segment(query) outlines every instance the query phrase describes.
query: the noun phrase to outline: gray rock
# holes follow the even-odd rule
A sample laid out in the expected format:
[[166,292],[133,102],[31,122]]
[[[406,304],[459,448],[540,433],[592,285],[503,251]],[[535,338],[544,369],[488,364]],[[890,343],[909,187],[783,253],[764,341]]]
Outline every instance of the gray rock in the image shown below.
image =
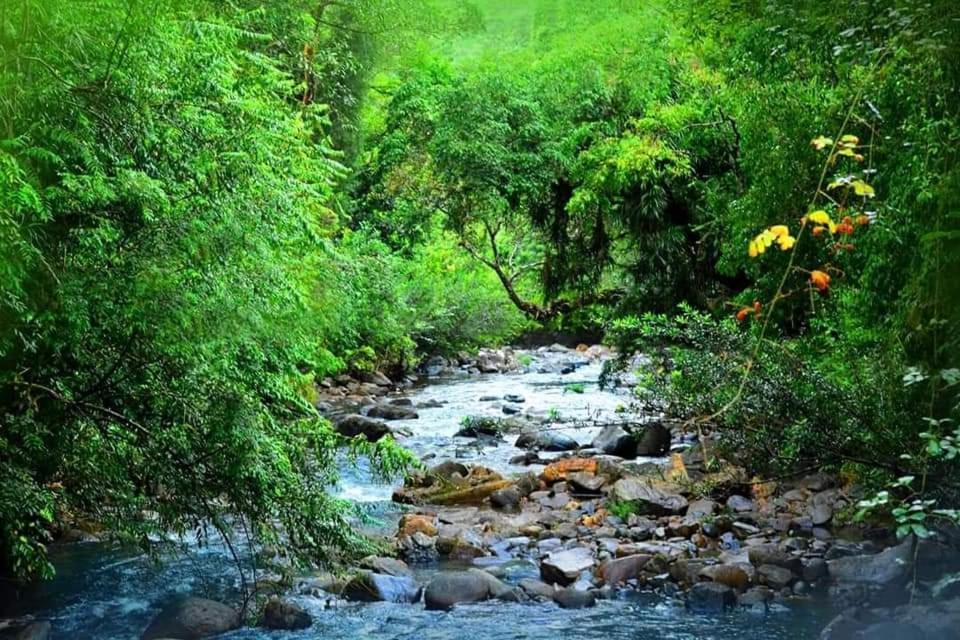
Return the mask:
[[507,402],[514,403],[524,403],[525,399],[523,395],[517,394],[506,394],[503,399]]
[[477,602],[495,598],[508,600],[517,598],[512,589],[487,572],[475,569],[462,572],[453,572],[445,571],[436,574],[426,588],[424,596],[426,609],[451,609],[455,604]]
[[180,640],[196,640],[221,634],[240,627],[241,620],[238,612],[225,604],[200,598],[191,597],[180,601],[163,609],[154,619],[141,636],[141,640],[157,640],[161,639]]
[[518,508],[522,497],[521,492],[516,486],[510,486],[493,492],[490,496],[489,499],[492,506],[499,509],[512,510]]
[[515,442],[516,447],[524,449],[536,449],[549,452],[559,452],[576,450],[579,446],[577,442],[571,437],[553,430],[545,431],[528,430],[522,433]]
[[736,605],[737,600],[735,590],[725,585],[714,582],[701,582],[693,585],[687,596],[687,607],[695,612],[712,613],[721,612]]
[[346,437],[355,437],[362,436],[371,442],[375,442],[388,435],[392,434],[391,428],[383,422],[361,415],[354,414],[342,417],[335,422],[335,428],[337,432]]
[[902,582],[909,576],[912,559],[913,539],[909,538],[897,546],[891,547],[877,554],[841,557],[827,562],[830,577],[836,582],[857,583],[883,587],[889,585]]
[[960,598],[960,574],[951,574],[943,577],[934,584],[931,590],[931,594],[934,599],[941,600]]
[[387,420],[408,420],[420,418],[418,412],[411,406],[398,405],[392,404],[381,404],[371,407],[367,412],[368,418],[375,418]]
[[553,595],[556,590],[554,586],[545,583],[539,580],[530,578],[526,578],[519,581],[519,587],[529,596],[548,600],[553,598]]
[[412,577],[412,572],[407,564],[401,560],[389,557],[373,556],[369,556],[361,560],[360,565],[363,568],[378,574],[401,577]]
[[601,430],[591,443],[591,447],[601,451],[606,454],[618,456],[624,458],[631,459],[636,457],[637,440],[634,434],[628,432],[622,427],[618,425],[608,425]]
[[606,482],[606,478],[601,475],[596,475],[589,473],[579,472],[570,475],[567,480],[573,492],[577,494],[597,494]]
[[687,508],[688,504],[686,499],[681,495],[668,493],[638,478],[627,477],[619,480],[613,486],[610,497],[615,500],[619,501],[640,503],[646,512],[655,515],[669,515],[682,514]]
[[774,565],[765,564],[758,567],[757,570],[758,578],[761,583],[769,586],[774,589],[778,590],[788,586],[793,582],[794,578],[792,572],[788,569]]
[[726,504],[727,508],[736,513],[748,512],[754,510],[754,504],[752,500],[743,496],[737,495],[733,495],[727,500]]
[[636,444],[635,453],[636,456],[659,456],[666,455],[669,451],[671,443],[671,432],[661,422],[646,424],[640,433]]
[[768,565],[772,565],[782,567],[788,569],[792,572],[799,573],[802,571],[802,562],[800,558],[780,549],[776,544],[769,543],[760,545],[751,546],[748,550],[748,556],[750,563],[755,566]]
[[577,579],[582,572],[594,568],[595,560],[590,549],[583,547],[573,547],[575,548],[550,553],[548,557],[542,560],[540,566],[540,572],[542,580],[549,584],[558,584],[564,586],[571,584]]
[[263,626],[270,629],[281,630],[295,630],[306,629],[312,625],[312,618],[303,608],[292,602],[274,597],[267,602],[263,614]]
[[421,589],[410,576],[397,576],[375,573],[368,571],[361,571],[347,583],[341,595],[350,600],[364,602],[373,602],[382,601],[400,603],[410,603],[419,601]]
[[572,587],[555,591],[552,598],[561,608],[568,609],[575,609],[588,608],[596,605],[596,595],[591,591],[580,590]]

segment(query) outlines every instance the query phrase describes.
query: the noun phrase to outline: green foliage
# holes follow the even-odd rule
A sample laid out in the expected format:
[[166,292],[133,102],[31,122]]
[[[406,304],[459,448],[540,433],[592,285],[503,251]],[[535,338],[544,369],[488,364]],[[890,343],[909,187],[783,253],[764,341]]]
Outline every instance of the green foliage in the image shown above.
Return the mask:
[[582,383],[570,383],[565,385],[564,386],[564,393],[569,392],[579,394],[583,394],[585,391],[585,385]]

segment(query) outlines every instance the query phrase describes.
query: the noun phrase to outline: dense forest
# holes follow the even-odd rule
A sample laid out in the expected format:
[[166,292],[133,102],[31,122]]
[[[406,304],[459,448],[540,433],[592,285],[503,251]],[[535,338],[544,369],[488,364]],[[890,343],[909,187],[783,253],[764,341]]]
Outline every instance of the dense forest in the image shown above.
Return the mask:
[[370,554],[375,544],[353,524],[364,514],[332,490],[345,464],[368,464],[383,478],[400,478],[423,465],[399,440],[350,437],[318,412],[318,384],[340,375],[404,377],[430,361],[507,345],[533,333],[599,336],[621,356],[605,363],[605,380],[636,366],[635,353],[648,355],[630,399],[663,407],[694,438],[716,442],[704,455],[735,459],[757,478],[827,471],[860,488],[862,500],[846,517],[926,539],[958,522],[960,475],[960,4],[944,0],[758,1],[566,0],[157,0],[0,0],[0,581],[12,585],[55,576],[48,547],[67,528],[93,522],[101,536],[149,549],[158,535],[218,532],[230,542],[240,521],[261,545],[282,544],[301,563],[340,561]]

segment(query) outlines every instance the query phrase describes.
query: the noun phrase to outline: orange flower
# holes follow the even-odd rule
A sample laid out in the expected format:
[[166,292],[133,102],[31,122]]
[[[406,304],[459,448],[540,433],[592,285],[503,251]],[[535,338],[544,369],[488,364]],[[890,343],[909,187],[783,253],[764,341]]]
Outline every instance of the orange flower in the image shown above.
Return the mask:
[[870,224],[870,217],[864,214],[862,214],[857,217],[856,221],[858,225],[862,226],[866,226]]
[[826,228],[822,226],[817,226],[812,229],[812,235],[815,236],[821,236],[826,230]]
[[817,270],[811,271],[810,282],[822,292],[826,292],[829,288],[831,279],[828,273]]
[[852,224],[845,221],[838,225],[837,224],[836,231],[837,233],[845,235],[851,235],[854,233],[855,229]]
[[745,321],[749,315],[753,311],[750,307],[745,307],[737,312],[736,316],[736,320],[741,323]]

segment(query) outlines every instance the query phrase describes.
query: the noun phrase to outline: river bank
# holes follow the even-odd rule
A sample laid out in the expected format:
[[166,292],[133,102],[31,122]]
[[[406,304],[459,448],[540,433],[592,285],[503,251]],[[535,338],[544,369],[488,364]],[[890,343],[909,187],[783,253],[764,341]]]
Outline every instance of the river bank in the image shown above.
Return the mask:
[[[898,545],[887,530],[843,527],[843,516],[859,497],[855,489],[824,473],[775,482],[758,482],[735,464],[715,459],[657,409],[633,403],[630,378],[614,389],[600,390],[596,382],[609,351],[599,347],[572,349],[556,346],[528,351],[483,351],[480,358],[428,363],[419,380],[333,380],[322,386],[318,404],[339,427],[376,438],[392,432],[429,467],[399,487],[377,484],[361,469],[347,470],[339,494],[364,503],[380,521],[370,529],[387,551],[342,574],[297,575],[281,563],[260,572],[260,588],[278,595],[256,624],[296,630],[288,637],[453,638],[469,627],[486,637],[548,638],[575,629],[579,638],[657,638],[666,624],[678,638],[813,638],[844,608],[901,602],[916,567],[931,584],[950,571],[956,555],[946,546],[926,541],[917,551],[910,540]],[[185,615],[184,597],[236,602],[240,585],[225,550],[214,545],[167,558],[164,566],[92,543],[61,548],[58,579],[26,604],[25,612],[51,623],[50,638],[192,637],[169,626],[170,620],[193,616],[229,638],[269,638],[280,632],[262,627],[231,630],[241,623],[233,609],[197,601]],[[823,637],[844,638],[883,621],[882,611],[865,616],[846,615]],[[933,615],[910,614],[922,621],[951,620],[953,590],[945,590]]]

